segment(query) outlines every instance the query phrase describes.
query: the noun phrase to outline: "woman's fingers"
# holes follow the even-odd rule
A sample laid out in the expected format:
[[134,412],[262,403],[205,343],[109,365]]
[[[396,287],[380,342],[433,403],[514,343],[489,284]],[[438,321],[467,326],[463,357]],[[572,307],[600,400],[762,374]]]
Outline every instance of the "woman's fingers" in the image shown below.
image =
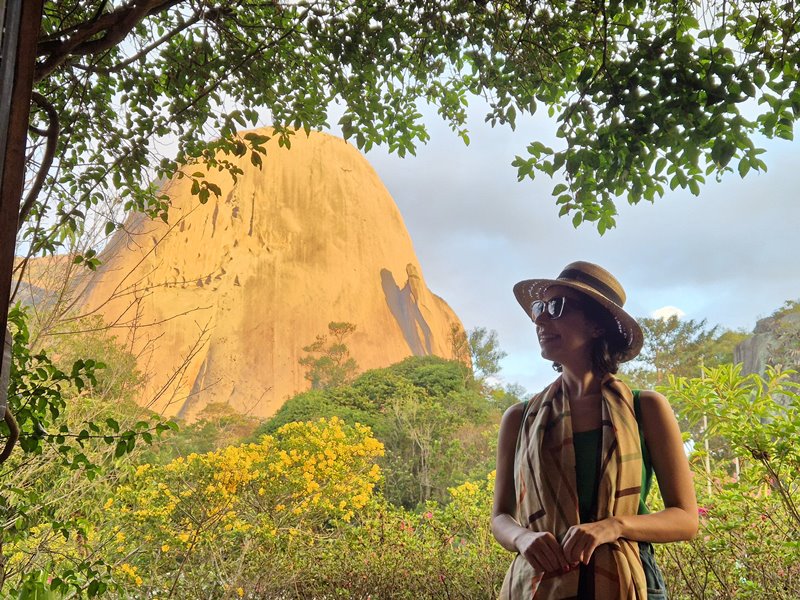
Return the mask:
[[562,546],[565,559],[568,563],[573,564],[583,561],[585,546],[585,537],[580,527],[573,526],[566,533],[562,541]]
[[563,552],[566,560],[571,564],[581,562],[588,564],[594,551],[602,544],[615,541],[619,535],[613,519],[606,519],[596,522],[577,525],[570,527],[562,540]]
[[548,532],[528,532],[519,542],[518,546],[521,553],[536,570],[544,572],[554,572],[563,570],[568,566],[562,548],[554,536]]

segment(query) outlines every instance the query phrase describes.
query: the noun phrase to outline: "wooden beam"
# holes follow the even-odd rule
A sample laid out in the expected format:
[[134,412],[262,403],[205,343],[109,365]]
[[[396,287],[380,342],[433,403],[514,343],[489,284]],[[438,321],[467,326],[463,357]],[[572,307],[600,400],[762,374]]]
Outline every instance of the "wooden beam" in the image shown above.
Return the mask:
[[[2,54],[0,65],[0,332],[4,332],[6,327],[20,203],[25,178],[25,155],[37,44],[40,32],[44,0],[8,0],[0,3],[5,12],[3,21]],[[0,368],[2,368],[2,353],[0,353]]]

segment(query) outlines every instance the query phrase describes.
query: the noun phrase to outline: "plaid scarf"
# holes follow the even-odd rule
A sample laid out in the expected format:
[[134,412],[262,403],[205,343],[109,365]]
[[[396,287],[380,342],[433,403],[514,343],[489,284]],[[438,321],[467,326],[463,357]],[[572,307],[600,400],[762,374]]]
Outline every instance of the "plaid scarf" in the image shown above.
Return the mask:
[[[530,401],[523,414],[516,450],[514,466],[518,522],[532,531],[550,531],[560,542],[571,525],[580,524],[572,428],[569,405],[560,378]],[[598,466],[598,486],[594,516],[596,521],[617,515],[634,515],[638,513],[641,490],[642,460],[639,432],[630,388],[611,375],[606,375],[601,384],[602,398],[602,443]],[[598,600],[643,600],[647,598],[646,583],[637,542],[621,539],[599,546],[594,552],[588,568],[588,576],[593,577],[595,596]],[[500,600],[564,600],[578,598],[579,568],[563,573],[539,573],[518,553],[507,571],[500,596]]]

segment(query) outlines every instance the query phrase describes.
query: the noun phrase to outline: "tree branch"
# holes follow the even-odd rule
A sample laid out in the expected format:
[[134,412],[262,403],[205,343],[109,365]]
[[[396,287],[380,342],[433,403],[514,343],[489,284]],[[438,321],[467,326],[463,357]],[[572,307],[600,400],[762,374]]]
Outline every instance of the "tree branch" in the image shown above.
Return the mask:
[[195,13],[194,16],[178,27],[168,32],[160,38],[148,45],[132,56],[108,69],[111,72],[118,72],[124,68],[150,52],[182,31],[195,24],[201,20],[219,12],[219,8],[212,11],[200,12]]
[[54,34],[50,39],[40,42],[36,55],[47,57],[37,67],[34,76],[34,84],[40,81],[64,63],[70,56],[93,54],[101,52],[113,47],[123,40],[127,35],[142,19],[163,11],[186,0],[132,0],[131,3],[111,12],[97,15],[93,19],[68,30]]
[[[54,157],[60,128],[58,113],[51,103],[40,93],[32,91],[32,99],[46,114],[49,121],[48,127],[44,132],[47,138],[45,153],[34,181],[21,207],[18,219],[17,230],[20,230],[31,210],[34,203],[40,192]],[[41,131],[36,128],[37,134]]]

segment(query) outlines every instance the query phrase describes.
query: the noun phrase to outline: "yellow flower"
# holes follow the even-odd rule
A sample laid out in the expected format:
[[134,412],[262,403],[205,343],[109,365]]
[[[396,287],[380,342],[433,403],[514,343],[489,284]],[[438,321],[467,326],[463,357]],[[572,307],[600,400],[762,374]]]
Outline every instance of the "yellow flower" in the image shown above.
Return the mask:
[[114,499],[113,498],[109,498],[104,505],[103,509],[110,509],[114,502]]
[[163,544],[161,548],[162,552],[167,553],[165,552],[169,552],[170,548],[171,547],[167,544]]
[[237,595],[241,598],[242,597],[244,596],[244,591],[242,587],[238,587],[236,590]]

